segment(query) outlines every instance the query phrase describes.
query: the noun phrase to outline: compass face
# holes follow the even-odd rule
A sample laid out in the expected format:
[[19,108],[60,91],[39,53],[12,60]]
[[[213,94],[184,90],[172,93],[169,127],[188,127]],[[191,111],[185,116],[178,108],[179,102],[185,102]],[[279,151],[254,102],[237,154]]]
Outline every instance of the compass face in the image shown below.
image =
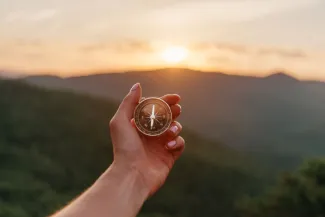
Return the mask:
[[172,115],[171,110],[168,104],[162,100],[158,98],[148,98],[144,100],[136,107],[134,115],[135,123],[139,131],[146,135],[151,136],[157,136],[162,134],[167,131],[172,121]]

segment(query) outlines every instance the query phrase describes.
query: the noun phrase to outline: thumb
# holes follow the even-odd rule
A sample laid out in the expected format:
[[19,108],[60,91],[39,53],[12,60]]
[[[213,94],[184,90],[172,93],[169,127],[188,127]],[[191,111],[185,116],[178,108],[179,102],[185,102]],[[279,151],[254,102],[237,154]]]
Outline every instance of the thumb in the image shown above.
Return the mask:
[[140,83],[135,83],[137,84],[134,84],[130,90],[130,91],[126,96],[122,102],[117,112],[117,116],[124,117],[126,117],[129,121],[132,119],[135,108],[137,106],[142,95],[142,89]]

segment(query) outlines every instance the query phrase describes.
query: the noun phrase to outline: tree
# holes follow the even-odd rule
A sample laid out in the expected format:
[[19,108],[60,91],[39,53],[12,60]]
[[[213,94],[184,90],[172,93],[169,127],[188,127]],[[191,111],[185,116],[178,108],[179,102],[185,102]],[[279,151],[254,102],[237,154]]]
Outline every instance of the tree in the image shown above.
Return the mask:
[[276,186],[262,196],[255,198],[246,198],[242,200],[239,206],[239,216],[246,217],[321,217],[325,216],[325,159],[319,159],[317,160],[312,160],[305,163],[300,169],[293,173],[289,174],[284,174],[279,180]]

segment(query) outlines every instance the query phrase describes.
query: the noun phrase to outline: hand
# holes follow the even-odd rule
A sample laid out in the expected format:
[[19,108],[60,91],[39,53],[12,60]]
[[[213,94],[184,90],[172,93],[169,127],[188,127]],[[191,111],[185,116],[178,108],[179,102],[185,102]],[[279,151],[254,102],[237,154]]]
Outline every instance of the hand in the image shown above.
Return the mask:
[[[114,166],[123,170],[127,169],[138,172],[139,176],[144,185],[148,190],[149,194],[148,196],[153,194],[162,186],[166,179],[175,162],[181,155],[185,147],[184,139],[177,135],[181,132],[182,127],[178,122],[174,121],[171,125],[170,129],[163,135],[158,137],[148,137],[143,135],[138,132],[134,124],[133,115],[135,108],[139,102],[142,94],[142,90],[140,84],[135,84],[130,91],[121,104],[117,112],[110,122],[110,128],[114,151]],[[173,115],[174,120],[181,114],[181,107],[177,103],[181,100],[178,95],[173,94],[161,97],[164,101],[170,105]]]

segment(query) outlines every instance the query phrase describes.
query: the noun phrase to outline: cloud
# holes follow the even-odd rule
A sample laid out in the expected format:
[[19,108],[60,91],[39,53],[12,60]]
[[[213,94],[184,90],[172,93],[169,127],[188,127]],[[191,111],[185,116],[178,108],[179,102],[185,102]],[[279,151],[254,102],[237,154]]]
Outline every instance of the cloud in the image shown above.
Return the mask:
[[224,64],[232,62],[231,58],[227,56],[223,56],[219,55],[220,56],[211,56],[207,57],[206,62],[209,64],[215,64],[220,63]]
[[124,40],[126,41],[112,42],[105,42],[95,43],[83,46],[80,49],[81,51],[86,53],[95,52],[105,51],[109,50],[111,51],[115,51],[119,53],[129,53],[146,52],[150,52],[154,51],[150,43],[144,41],[130,40]]
[[235,53],[245,53],[249,52],[249,50],[246,46],[242,45],[226,43],[218,43],[214,45],[216,46],[215,47],[220,50],[226,50],[231,51]]
[[191,46],[192,49],[196,51],[201,51],[214,50],[232,52],[238,54],[244,54],[250,52],[250,50],[247,46],[239,44],[223,42],[209,43],[201,42],[203,43],[197,43]]
[[265,57],[270,56],[278,56],[284,58],[308,58],[308,54],[302,50],[294,49],[288,49],[272,47],[251,47],[246,45],[238,44],[223,42],[210,43],[206,42],[207,43],[203,42],[201,43],[197,43],[190,46],[194,51],[199,52],[205,52],[220,53],[224,52],[230,54],[243,55],[257,55],[262,57],[265,56]]
[[43,55],[45,54],[39,51],[24,51],[26,52],[22,52],[20,55],[24,58],[30,60],[42,60],[46,58],[46,55]]
[[57,15],[58,11],[54,9],[44,9],[39,11],[31,17],[32,19],[36,21],[41,20],[46,20],[54,18]]
[[13,11],[6,15],[5,20],[7,23],[20,22],[25,22],[23,23],[30,22],[36,22],[50,20],[54,18],[58,13],[57,9],[49,8],[48,9],[44,9],[31,11],[22,11],[24,10],[17,11]]
[[172,25],[187,24],[196,25],[194,24],[202,25],[207,22],[221,22],[226,23],[250,21],[273,14],[283,13],[292,10],[294,10],[308,6],[318,4],[322,0],[234,0],[230,1],[222,0],[216,1],[205,0],[201,1],[175,1],[175,3],[165,7],[155,9],[152,13],[151,18],[161,25]]
[[35,39],[31,39],[15,38],[17,39],[13,39],[9,42],[8,43],[13,46],[11,47],[17,48],[17,47],[21,48],[22,47],[26,47],[41,48],[44,44],[41,40]]
[[301,50],[292,50],[276,48],[262,48],[257,51],[258,56],[259,55],[264,56],[269,56],[273,55],[282,57],[287,58],[308,58],[308,54]]
[[34,58],[38,57],[37,58],[41,56],[46,46],[41,40],[37,40],[29,39],[31,40],[19,38],[15,38],[4,42],[0,43],[0,56],[3,57],[15,56],[19,55],[24,56],[27,58],[31,57]]

